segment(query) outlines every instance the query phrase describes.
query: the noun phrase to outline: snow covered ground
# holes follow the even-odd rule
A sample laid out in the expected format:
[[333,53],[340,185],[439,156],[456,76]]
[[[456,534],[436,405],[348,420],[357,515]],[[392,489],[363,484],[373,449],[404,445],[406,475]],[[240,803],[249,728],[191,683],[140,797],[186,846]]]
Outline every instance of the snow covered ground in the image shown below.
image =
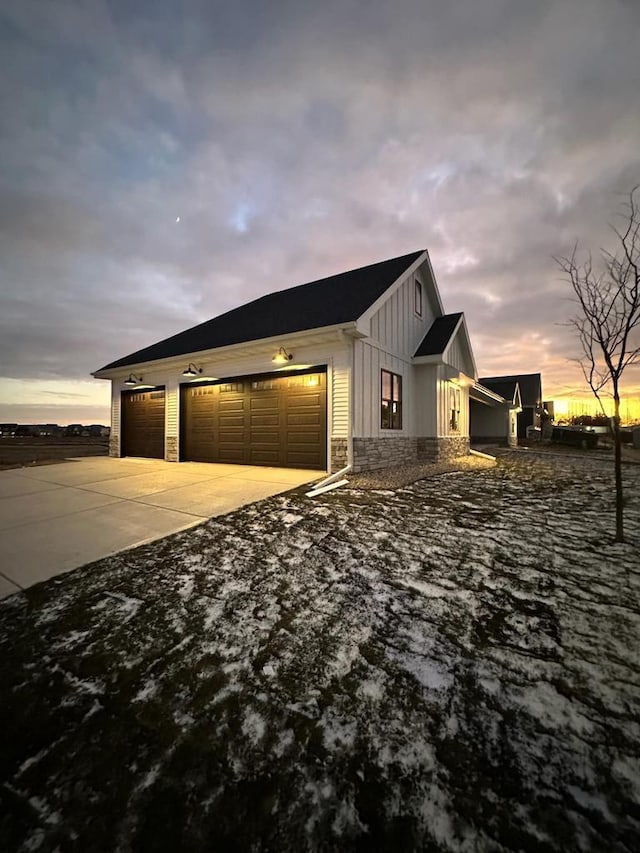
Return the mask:
[[640,466],[626,466],[628,544],[612,545],[612,467],[596,460],[518,456],[490,470],[442,475],[393,492],[337,490],[310,501],[300,492],[270,499],[152,545],[103,561],[0,602],[0,850],[214,851],[223,850],[636,851],[640,845]]

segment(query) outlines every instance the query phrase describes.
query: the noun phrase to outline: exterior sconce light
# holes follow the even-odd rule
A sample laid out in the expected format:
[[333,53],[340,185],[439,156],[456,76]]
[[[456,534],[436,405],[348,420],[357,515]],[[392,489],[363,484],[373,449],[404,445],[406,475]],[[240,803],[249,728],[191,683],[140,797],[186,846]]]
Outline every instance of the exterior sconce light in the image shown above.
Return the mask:
[[130,374],[123,384],[129,386],[134,386],[141,382],[142,382],[143,376],[136,377],[132,374]]
[[184,370],[182,375],[186,377],[195,377],[202,373],[202,367],[198,368],[195,364],[190,362],[187,368]]
[[285,364],[293,359],[293,354],[287,352],[285,348],[281,346],[272,358],[272,362],[278,364]]

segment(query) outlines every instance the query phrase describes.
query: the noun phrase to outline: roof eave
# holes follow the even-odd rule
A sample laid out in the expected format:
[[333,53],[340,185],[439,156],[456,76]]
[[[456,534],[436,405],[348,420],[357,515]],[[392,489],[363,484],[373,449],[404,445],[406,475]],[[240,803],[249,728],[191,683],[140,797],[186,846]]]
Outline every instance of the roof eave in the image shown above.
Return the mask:
[[89,374],[95,378],[111,380],[136,371],[151,370],[162,368],[172,368],[182,366],[188,361],[204,361],[232,356],[243,350],[257,350],[290,341],[298,341],[311,335],[321,337],[334,338],[342,332],[351,337],[364,337],[355,320],[343,323],[272,336],[267,338],[255,339],[225,346],[195,351],[159,359],[138,362],[111,368],[102,368]]
[[433,365],[444,364],[443,354],[441,353],[423,356],[413,356],[411,359],[411,363],[417,365],[424,364]]
[[486,405],[510,405],[508,401],[505,398],[476,381],[472,387],[470,395],[473,399]]

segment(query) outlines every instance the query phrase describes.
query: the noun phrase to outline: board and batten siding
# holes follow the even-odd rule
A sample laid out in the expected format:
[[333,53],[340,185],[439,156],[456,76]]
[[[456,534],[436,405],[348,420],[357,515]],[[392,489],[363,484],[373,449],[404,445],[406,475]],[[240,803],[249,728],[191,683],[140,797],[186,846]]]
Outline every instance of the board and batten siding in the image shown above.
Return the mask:
[[454,368],[461,373],[468,375],[470,370],[469,359],[466,351],[466,347],[461,346],[460,336],[460,332],[458,332],[448,348],[446,352],[446,363]]
[[[425,393],[419,383],[419,375],[411,361],[414,353],[430,327],[435,317],[429,293],[432,286],[431,277],[427,267],[423,266],[417,272],[407,276],[396,290],[371,317],[368,338],[354,341],[354,371],[353,384],[354,406],[353,437],[416,437],[424,434],[418,413]],[[381,411],[381,369],[389,370],[402,376],[402,430],[382,429],[380,425]],[[418,316],[415,311],[415,280],[422,284],[422,315]],[[435,400],[435,383],[430,398]]]
[[[370,339],[379,345],[382,350],[400,355],[405,358],[411,358],[435,318],[428,295],[429,279],[418,270],[418,273],[410,275],[372,317],[370,323]],[[422,317],[416,314],[414,308],[414,283],[416,279],[422,284]]]
[[[354,375],[353,379],[354,407],[354,437],[416,436],[414,386],[414,376],[413,367],[410,362],[383,350],[367,340],[355,340],[354,345]],[[402,376],[402,430],[394,430],[382,429],[380,425],[381,411],[381,371],[384,369]]]

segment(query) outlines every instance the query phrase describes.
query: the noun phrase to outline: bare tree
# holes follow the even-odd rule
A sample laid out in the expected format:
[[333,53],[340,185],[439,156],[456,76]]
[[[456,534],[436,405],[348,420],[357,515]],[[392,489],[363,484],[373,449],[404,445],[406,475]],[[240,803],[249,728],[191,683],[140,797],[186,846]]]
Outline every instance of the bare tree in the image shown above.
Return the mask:
[[594,268],[591,253],[583,262],[579,261],[577,243],[570,257],[558,257],[554,259],[571,284],[579,313],[569,321],[577,332],[583,356],[579,359],[585,378],[605,413],[602,397],[606,394],[612,396],[614,404],[613,432],[615,455],[616,528],[615,541],[624,542],[620,417],[620,384],[624,371],[629,365],[640,362],[640,202],[636,196],[640,188],[639,184],[631,190],[621,210],[622,227],[611,226],[617,241],[617,249],[613,252],[602,250],[598,269]]

